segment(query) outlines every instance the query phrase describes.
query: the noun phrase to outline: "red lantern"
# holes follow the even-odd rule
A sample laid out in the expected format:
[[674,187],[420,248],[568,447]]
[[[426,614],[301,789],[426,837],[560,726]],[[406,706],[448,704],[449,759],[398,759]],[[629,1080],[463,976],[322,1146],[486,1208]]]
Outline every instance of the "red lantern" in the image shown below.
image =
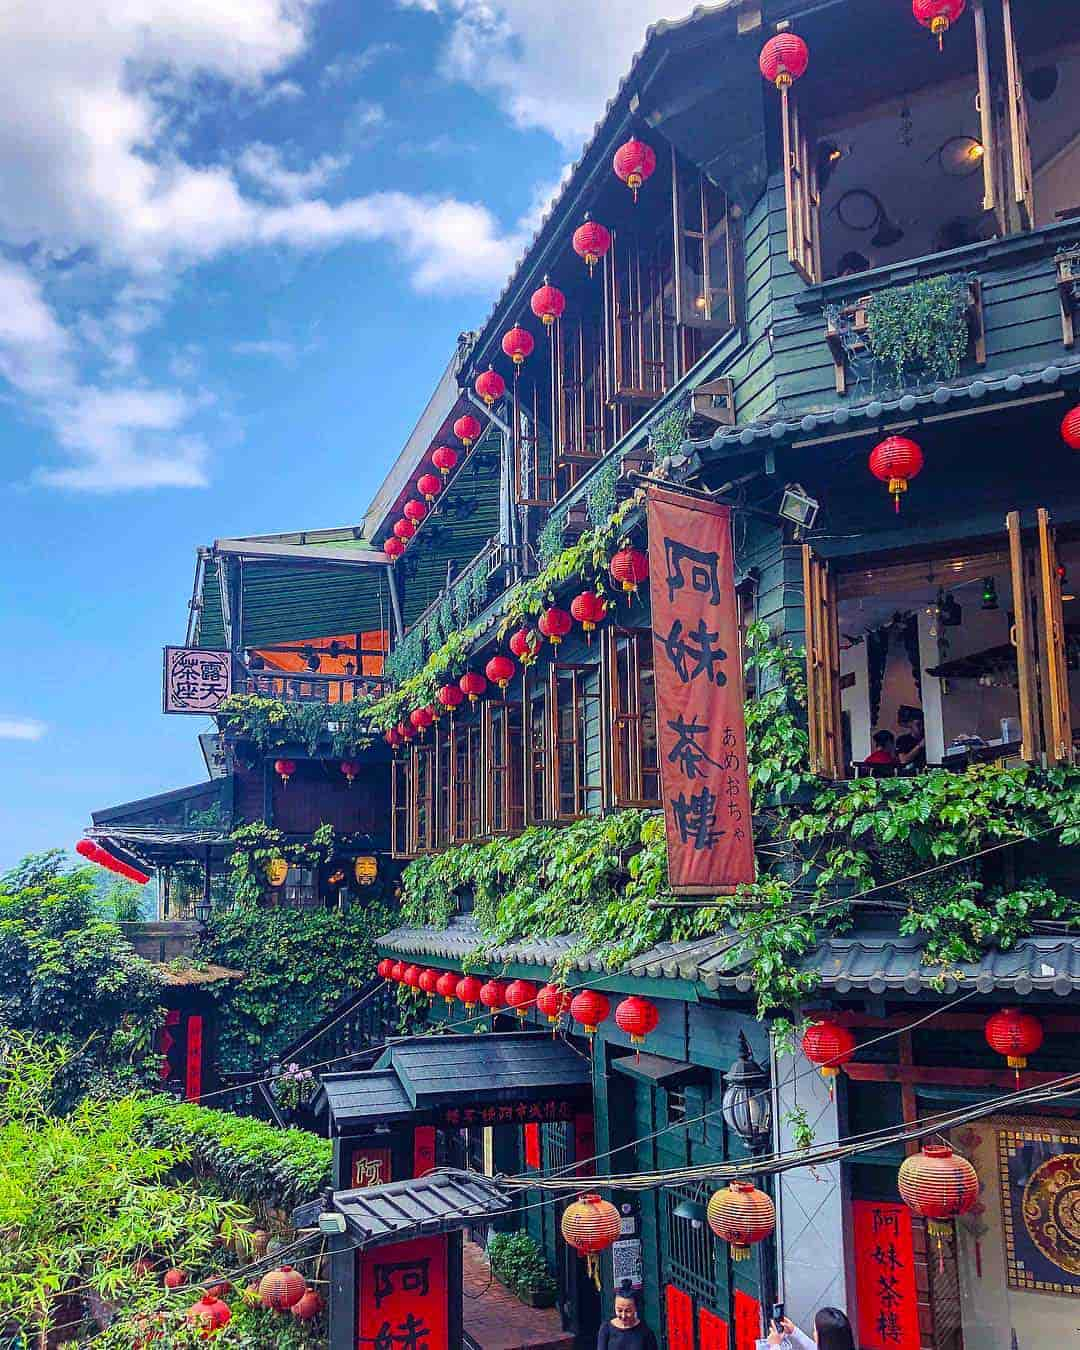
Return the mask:
[[416,485],[417,489],[428,503],[432,503],[441,491],[443,486],[441,478],[437,474],[425,473],[418,478]]
[[281,778],[284,784],[287,785],[291,777],[295,774],[297,766],[295,762],[290,759],[282,758],[275,760],[274,766],[275,770]]
[[530,981],[518,979],[512,982],[505,991],[505,998],[507,1006],[513,1008],[519,1019],[524,1019],[527,1015],[530,1008],[535,1004],[537,996],[536,986]]
[[311,1321],[318,1317],[323,1309],[323,1300],[317,1291],[309,1289],[297,1303],[292,1307],[291,1312],[294,1317],[301,1321]]
[[432,463],[439,471],[442,476],[446,477],[456,467],[458,460],[458,453],[452,447],[443,445],[436,448],[432,455]]
[[558,1024],[560,1017],[569,1012],[572,999],[570,992],[553,984],[548,984],[541,988],[536,998],[536,1005],[539,1011],[546,1016],[548,1023],[553,1026]]
[[[502,349],[505,355],[509,356],[516,367],[520,367],[533,352],[535,343],[531,334],[519,325],[516,325],[502,337]],[[479,393],[479,380],[477,386]]]
[[574,1021],[581,1023],[585,1034],[589,1036],[595,1035],[598,1026],[606,1020],[610,1014],[610,1001],[602,994],[586,989],[575,995],[571,1002],[570,1013]]
[[1028,1057],[1036,1053],[1043,1043],[1044,1034],[1042,1025],[1038,1018],[1032,1014],[1015,1008],[1002,1008],[988,1018],[984,1028],[985,1038],[992,1049],[1006,1057],[1008,1066],[1016,1071],[1017,1087],[1020,1081],[1020,1071],[1027,1066]]
[[454,433],[463,444],[467,447],[471,446],[480,436],[482,430],[481,425],[477,418],[470,414],[465,414],[454,422]]
[[620,1235],[620,1215],[614,1205],[595,1194],[586,1194],[569,1204],[563,1214],[561,1221],[562,1236],[567,1243],[585,1257],[587,1269],[599,1289],[600,1284],[598,1254],[609,1248]]
[[746,1259],[752,1246],[768,1237],[775,1229],[776,1216],[772,1200],[748,1182],[733,1180],[725,1190],[715,1192],[708,1202],[707,1217],[710,1228],[718,1237],[729,1243],[732,1260],[737,1261]]
[[809,50],[804,40],[793,32],[786,31],[777,34],[766,42],[759,55],[759,68],[764,78],[781,90],[785,89],[804,74],[808,66]]
[[403,541],[395,536],[391,536],[384,542],[383,549],[384,553],[394,562],[405,553],[405,545]]
[[414,739],[416,732],[410,721],[398,722],[396,728],[399,738],[403,741],[408,742]]
[[480,996],[483,986],[483,982],[475,976],[469,975],[460,979],[456,986],[456,998],[462,1002],[468,1012],[472,1012],[477,1006],[480,1001]]
[[434,713],[430,707],[424,706],[413,710],[409,716],[410,723],[421,735],[431,726],[434,720]]
[[1080,450],[1080,405],[1078,405],[1066,414],[1061,424],[1061,436],[1068,447],[1074,450]]
[[486,679],[498,685],[501,690],[505,690],[516,673],[514,661],[505,655],[497,654],[490,659],[485,668]]
[[549,279],[545,276],[543,286],[533,293],[531,300],[531,310],[539,318],[546,327],[551,327],[565,312],[566,298],[562,291],[550,283]]
[[393,528],[393,532],[396,537],[403,542],[407,541],[413,538],[416,532],[416,526],[409,518],[402,518],[395,522]]
[[939,50],[943,50],[943,39],[950,26],[958,21],[966,7],[966,0],[912,0],[912,9],[915,19],[923,26],[929,29],[939,42]]
[[443,707],[452,711],[464,702],[465,694],[460,685],[448,684],[438,688],[436,696],[438,701]]
[[869,469],[875,477],[888,484],[888,490],[894,497],[896,513],[900,512],[900,496],[907,491],[908,482],[922,470],[924,463],[923,453],[919,445],[911,439],[901,436],[892,435],[879,442],[873,449],[869,458]]
[[402,983],[408,987],[413,988],[419,988],[419,984],[421,968],[414,964],[410,964],[405,967],[402,976]]
[[174,1290],[181,1287],[186,1284],[188,1278],[186,1272],[178,1268],[170,1268],[164,1273],[163,1280],[164,1285],[167,1289]]
[[264,1306],[279,1312],[283,1312],[297,1305],[307,1291],[307,1285],[302,1275],[289,1266],[285,1265],[276,1270],[271,1271],[262,1278],[259,1285],[259,1294]]
[[350,788],[359,774],[361,767],[357,761],[349,760],[343,760],[340,764],[340,770],[345,777]]
[[523,666],[528,666],[536,659],[541,647],[541,641],[537,634],[531,629],[523,628],[516,631],[510,638],[509,647],[514,656],[518,658]]
[[626,594],[636,593],[639,585],[649,578],[649,564],[647,555],[639,549],[627,547],[620,550],[613,555],[609,565],[610,572],[614,580],[619,583]]
[[571,630],[573,621],[570,614],[558,607],[550,607],[541,616],[537,626],[541,634],[549,639],[552,645],[559,645],[563,639]]
[[571,604],[570,611],[573,618],[581,623],[583,630],[591,637],[591,633],[604,618],[606,614],[606,602],[594,591],[586,591],[575,597]]
[[614,156],[613,165],[616,176],[632,190],[635,203],[640,187],[654,174],[657,164],[656,154],[648,144],[636,138],[632,138],[617,149]]
[[944,1270],[944,1240],[952,1235],[954,1218],[974,1208],[979,1196],[979,1180],[970,1162],[954,1153],[948,1145],[925,1145],[921,1151],[906,1157],[899,1167],[898,1186],[901,1197],[913,1213],[925,1220],[930,1235],[935,1239],[939,1255],[939,1270]]
[[480,374],[475,381],[475,391],[489,407],[504,395],[506,388],[505,381],[490,365],[488,370]]
[[487,679],[479,673],[470,671],[465,673],[459,680],[459,685],[462,692],[468,696],[470,702],[475,702],[485,693],[487,686]]
[[403,982],[404,973],[406,968],[406,964],[400,960],[395,960],[391,968],[390,977],[392,981],[399,983]]
[[496,979],[490,979],[483,984],[479,995],[481,1004],[493,1013],[506,1006],[506,987],[503,982]]
[[377,965],[377,973],[379,977],[385,980],[390,978],[390,974],[394,963],[390,958],[382,958]]
[[629,1036],[632,1044],[637,1045],[643,1044],[647,1036],[657,1028],[659,1020],[658,1008],[649,999],[633,995],[620,1002],[615,1009],[615,1021],[619,1028]]
[[611,234],[605,226],[595,221],[586,213],[583,224],[576,229],[572,238],[572,245],[575,251],[587,263],[591,277],[596,263],[606,255],[611,246]]
[[402,742],[402,738],[400,733],[396,726],[388,729],[384,732],[384,741],[393,749],[398,748]]
[[461,978],[456,972],[446,971],[439,976],[436,986],[437,993],[442,995],[448,1008],[452,1006],[456,997],[458,984]]
[[440,972],[426,967],[420,974],[418,987],[429,997],[429,1003],[433,1001],[437,991],[437,986]]
[[411,499],[404,504],[403,513],[406,518],[415,524],[419,524],[428,514],[428,509],[424,502],[415,499]]
[[231,1320],[231,1311],[227,1305],[208,1290],[195,1304],[188,1308],[185,1317],[190,1327],[198,1330],[202,1339],[211,1337]]
[[806,1028],[802,1040],[803,1053],[809,1061],[817,1066],[822,1076],[829,1082],[831,1093],[835,1077],[839,1074],[842,1065],[850,1061],[854,1056],[856,1045],[855,1037],[849,1029],[827,1020],[812,1023]]

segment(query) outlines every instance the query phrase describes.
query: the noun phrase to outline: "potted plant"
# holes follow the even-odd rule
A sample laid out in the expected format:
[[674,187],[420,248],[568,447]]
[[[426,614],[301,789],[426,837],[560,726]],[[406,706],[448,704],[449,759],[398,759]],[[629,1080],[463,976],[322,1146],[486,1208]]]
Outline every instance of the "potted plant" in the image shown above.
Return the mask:
[[488,1242],[487,1253],[494,1275],[521,1301],[535,1308],[554,1307],[557,1295],[557,1285],[547,1266],[540,1246],[523,1230],[510,1233],[496,1233]]

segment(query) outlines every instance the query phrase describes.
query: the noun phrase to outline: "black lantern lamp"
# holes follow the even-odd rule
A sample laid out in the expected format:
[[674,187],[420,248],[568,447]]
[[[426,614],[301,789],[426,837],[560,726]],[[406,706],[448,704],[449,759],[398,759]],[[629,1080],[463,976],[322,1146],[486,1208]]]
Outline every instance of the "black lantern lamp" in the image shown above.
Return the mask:
[[741,1138],[753,1154],[763,1151],[771,1140],[772,1108],[769,1072],[753,1059],[749,1043],[741,1030],[739,1034],[740,1057],[728,1071],[721,1103],[722,1114],[727,1127]]

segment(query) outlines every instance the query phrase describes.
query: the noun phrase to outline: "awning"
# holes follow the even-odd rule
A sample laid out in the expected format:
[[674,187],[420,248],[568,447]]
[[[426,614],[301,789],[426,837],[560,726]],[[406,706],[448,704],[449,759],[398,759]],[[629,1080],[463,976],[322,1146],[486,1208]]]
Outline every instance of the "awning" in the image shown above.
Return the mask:
[[344,1216],[348,1232],[364,1246],[397,1241],[410,1236],[461,1230],[474,1223],[502,1216],[511,1210],[514,1201],[493,1182],[479,1175],[448,1169],[440,1169],[422,1177],[375,1186],[336,1192],[333,1201],[334,1208]]
[[436,1123],[452,1127],[475,1124],[509,1124],[569,1120],[588,1098],[592,1087],[589,1064],[576,1050],[543,1032],[512,1032],[481,1035],[418,1036],[391,1043],[374,1069],[325,1076],[312,1107],[318,1113],[327,1110],[332,1134],[355,1134],[380,1124],[410,1119],[415,1123]]

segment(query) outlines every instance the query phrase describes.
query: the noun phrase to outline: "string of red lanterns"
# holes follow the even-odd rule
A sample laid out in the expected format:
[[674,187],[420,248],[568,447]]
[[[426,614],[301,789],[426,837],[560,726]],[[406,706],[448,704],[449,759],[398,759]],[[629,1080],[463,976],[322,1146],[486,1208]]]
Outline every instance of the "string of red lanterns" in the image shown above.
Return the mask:
[[92,840],[82,839],[75,846],[76,853],[99,866],[139,885],[146,885],[150,879],[149,875],[118,858]]

